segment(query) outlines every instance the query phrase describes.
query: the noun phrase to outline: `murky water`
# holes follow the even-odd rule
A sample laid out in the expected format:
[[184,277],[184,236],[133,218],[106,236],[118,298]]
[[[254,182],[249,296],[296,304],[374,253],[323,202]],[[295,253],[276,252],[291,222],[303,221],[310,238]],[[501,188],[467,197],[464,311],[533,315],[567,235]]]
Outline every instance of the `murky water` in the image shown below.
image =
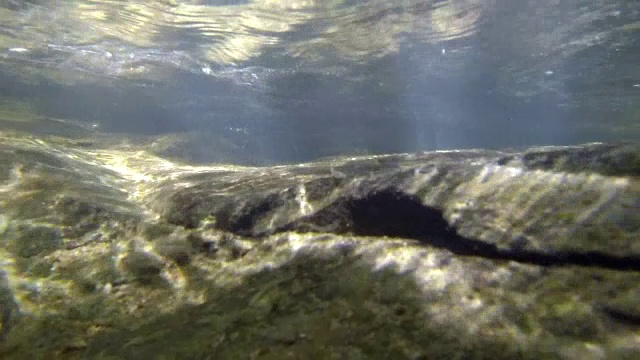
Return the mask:
[[4,1],[0,2],[0,124],[1,128],[70,136],[115,134],[120,137],[171,139],[163,154],[204,162],[230,162],[261,164],[303,161],[336,154],[405,152],[472,147],[497,148],[543,144],[568,144],[596,141],[636,140],[640,138],[640,2],[601,0],[538,1],[478,0],[315,1],[311,0],[197,1]]

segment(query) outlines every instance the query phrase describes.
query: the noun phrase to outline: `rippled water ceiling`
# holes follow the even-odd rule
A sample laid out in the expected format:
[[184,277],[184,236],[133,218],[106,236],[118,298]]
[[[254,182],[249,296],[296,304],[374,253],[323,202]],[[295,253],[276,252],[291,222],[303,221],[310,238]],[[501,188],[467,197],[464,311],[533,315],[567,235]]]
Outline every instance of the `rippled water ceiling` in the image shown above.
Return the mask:
[[[58,56],[69,55],[64,61],[87,67],[106,67],[111,76],[135,76],[152,70],[143,68],[140,64],[158,61],[182,67],[191,67],[200,62],[234,65],[255,58],[274,46],[283,46],[290,55],[312,61],[328,55],[355,62],[363,62],[373,57],[380,57],[396,51],[409,35],[427,43],[472,35],[482,14],[482,3],[478,0],[464,0],[445,2],[407,1],[375,1],[359,2],[335,1],[285,1],[259,0],[249,2],[236,1],[91,1],[53,2],[37,5],[15,1],[11,6],[0,9],[4,30],[0,38],[0,46],[12,49],[15,53],[56,51]],[[62,59],[53,57],[42,61],[60,66]],[[135,47],[145,54],[136,54],[131,47]],[[143,50],[154,47],[157,51],[149,53]]]
[[107,132],[156,134],[206,132],[225,137],[245,137],[237,146],[248,152],[268,153],[275,158],[300,161],[331,154],[398,152],[469,147],[500,147],[539,144],[564,144],[594,141],[631,140],[640,138],[640,77],[640,35],[640,3],[609,0],[528,1],[484,0],[363,0],[129,1],[81,0],[60,2],[5,0],[0,6],[0,96],[5,118],[44,116]]

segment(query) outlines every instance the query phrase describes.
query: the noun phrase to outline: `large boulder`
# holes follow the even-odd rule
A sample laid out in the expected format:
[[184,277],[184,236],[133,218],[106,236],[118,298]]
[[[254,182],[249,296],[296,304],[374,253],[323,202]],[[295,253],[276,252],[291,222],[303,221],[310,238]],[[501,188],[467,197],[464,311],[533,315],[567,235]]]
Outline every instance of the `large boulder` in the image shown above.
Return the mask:
[[333,158],[298,165],[267,167],[188,166],[155,157],[143,149],[100,146],[93,143],[4,134],[0,143],[2,190],[0,194],[0,320],[4,336],[0,349],[3,359],[71,358],[317,359],[484,359],[583,359],[634,358],[640,355],[640,288],[639,201],[640,149],[637,144],[596,144],[497,151],[474,150]]

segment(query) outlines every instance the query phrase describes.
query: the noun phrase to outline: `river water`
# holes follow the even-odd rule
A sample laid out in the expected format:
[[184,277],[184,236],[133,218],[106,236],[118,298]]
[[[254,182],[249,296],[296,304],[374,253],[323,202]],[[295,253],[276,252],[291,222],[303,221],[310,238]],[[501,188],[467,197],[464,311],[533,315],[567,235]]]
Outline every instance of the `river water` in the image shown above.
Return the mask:
[[558,145],[591,142],[638,141],[640,131],[640,2],[608,0],[522,0],[459,0],[439,1],[417,0],[286,0],[207,1],[187,0],[121,1],[110,0],[40,1],[0,0],[0,129],[46,135],[118,139],[131,143],[149,143],[161,155],[202,163],[225,162],[258,165],[298,162],[342,154],[369,154],[471,148],[500,148],[550,144]]

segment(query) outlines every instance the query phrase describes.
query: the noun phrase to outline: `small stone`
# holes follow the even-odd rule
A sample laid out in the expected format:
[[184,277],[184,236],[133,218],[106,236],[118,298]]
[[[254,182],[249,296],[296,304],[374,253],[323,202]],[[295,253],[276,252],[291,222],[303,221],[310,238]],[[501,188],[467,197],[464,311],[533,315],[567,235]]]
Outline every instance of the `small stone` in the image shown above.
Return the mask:
[[131,274],[137,278],[146,279],[157,276],[161,271],[165,264],[159,259],[148,253],[140,251],[131,251],[120,260],[120,265],[124,271]]
[[32,225],[23,225],[18,228],[19,234],[13,242],[13,249],[20,257],[28,258],[42,254],[48,254],[63,247],[62,235],[60,230],[56,228],[42,225],[30,226]]
[[157,254],[174,262],[179,265],[185,265],[189,263],[192,251],[192,247],[185,237],[170,236],[154,242],[154,249]]
[[111,294],[112,290],[112,285],[111,283],[106,283],[102,289],[102,292],[107,295]]
[[4,234],[6,231],[8,227],[9,223],[9,221],[6,215],[2,214],[0,214],[0,235]]

